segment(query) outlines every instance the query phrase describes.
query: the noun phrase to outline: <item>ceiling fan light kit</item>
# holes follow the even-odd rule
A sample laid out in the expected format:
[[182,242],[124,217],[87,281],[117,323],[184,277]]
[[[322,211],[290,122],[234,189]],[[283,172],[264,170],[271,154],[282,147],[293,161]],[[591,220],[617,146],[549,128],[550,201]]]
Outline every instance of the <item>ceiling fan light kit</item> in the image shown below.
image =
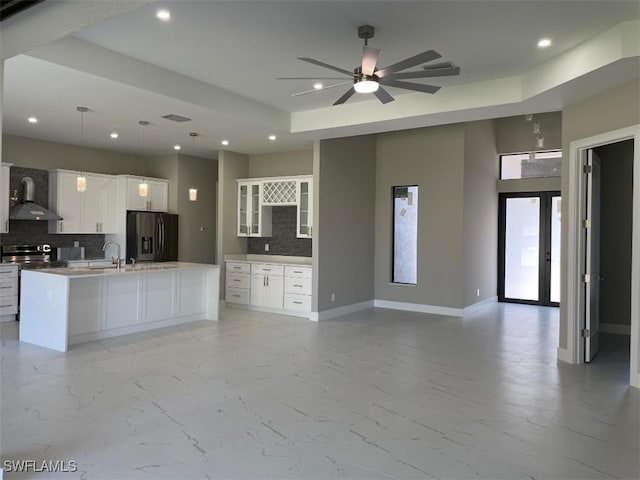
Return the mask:
[[[377,67],[379,49],[368,46],[368,40],[374,37],[375,31],[374,27],[369,25],[363,25],[358,28],[358,37],[364,40],[363,52],[361,65],[351,72],[345,69],[307,57],[298,57],[298,59],[345,75],[352,80],[353,84],[333,105],[343,104],[355,93],[373,93],[380,102],[385,104],[395,100],[383,86],[387,86],[425,93],[433,94],[439,90],[439,86],[408,82],[404,79],[417,79],[459,75],[461,69],[450,62],[443,62],[429,66],[424,66],[420,71],[400,72],[404,70],[441,58],[440,54],[433,50],[428,50],[381,69]],[[313,77],[280,77],[279,80],[322,80]],[[297,96],[315,92],[321,90],[315,89],[293,94],[292,96]],[[342,77],[324,77],[323,80],[342,79]],[[323,89],[345,85],[341,83]]]

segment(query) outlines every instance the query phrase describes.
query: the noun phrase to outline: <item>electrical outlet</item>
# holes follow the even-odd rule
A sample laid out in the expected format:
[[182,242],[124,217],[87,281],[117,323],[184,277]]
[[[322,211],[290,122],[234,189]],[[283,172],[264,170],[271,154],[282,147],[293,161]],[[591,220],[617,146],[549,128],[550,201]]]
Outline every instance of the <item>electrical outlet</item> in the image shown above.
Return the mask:
[[331,302],[335,302],[335,293],[332,293],[331,296]]
[[269,245],[267,242],[264,246],[265,252],[269,252]]
[[477,289],[476,292],[476,296],[479,297],[480,295],[480,289]]

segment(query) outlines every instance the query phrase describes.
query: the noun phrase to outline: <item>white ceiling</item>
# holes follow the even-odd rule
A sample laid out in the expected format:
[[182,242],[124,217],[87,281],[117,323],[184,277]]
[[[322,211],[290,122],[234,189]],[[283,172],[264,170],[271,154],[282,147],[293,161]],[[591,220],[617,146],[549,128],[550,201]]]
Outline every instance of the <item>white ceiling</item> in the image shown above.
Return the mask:
[[[561,108],[564,103],[638,76],[638,46],[618,49],[612,35],[626,42],[640,23],[620,25],[640,18],[639,1],[267,1],[177,1],[140,2],[141,7],[98,23],[72,35],[17,55],[5,61],[3,128],[5,133],[151,155],[170,154],[175,143],[183,144],[183,153],[213,157],[225,138],[232,143],[226,148],[245,153],[257,153],[309,147],[314,139]],[[432,83],[444,87],[434,96],[388,88],[396,100],[384,106],[370,96],[356,95],[344,106],[330,106],[349,87],[341,87],[294,98],[290,94],[310,89],[313,82],[275,80],[280,76],[333,76],[333,72],[295,59],[304,55],[351,70],[359,63],[362,47],[356,28],[365,23],[377,27],[370,45],[381,49],[379,65],[387,65],[431,48],[461,67],[460,77],[433,79]],[[12,19],[12,27],[30,28],[28,11]],[[194,121],[180,124],[161,119],[169,112],[189,117]],[[173,18],[165,24],[154,17],[157,9],[164,7],[170,10]],[[84,117],[84,134],[81,139],[78,104],[92,109]],[[536,48],[536,41],[545,35],[554,41],[546,51]],[[143,144],[139,120],[150,120]],[[30,114],[41,119],[35,126],[25,122]],[[114,130],[121,135],[115,142],[107,136]],[[271,132],[279,136],[274,143],[266,139]],[[188,132],[200,133],[193,144]]]

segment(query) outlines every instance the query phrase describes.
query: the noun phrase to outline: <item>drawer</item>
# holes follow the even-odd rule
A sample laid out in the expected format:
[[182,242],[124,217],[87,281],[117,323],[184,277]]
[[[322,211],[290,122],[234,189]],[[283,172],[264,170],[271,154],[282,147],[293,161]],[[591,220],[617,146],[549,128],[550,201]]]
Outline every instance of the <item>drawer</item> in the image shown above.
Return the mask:
[[2,265],[4,266],[0,266],[0,279],[15,278],[19,277],[18,276],[18,269],[17,265],[7,266]]
[[307,312],[311,311],[311,295],[303,295],[291,293],[285,293],[284,298],[284,310],[290,310]]
[[226,286],[229,288],[250,288],[250,275],[248,274],[242,273],[228,272],[226,276]]
[[312,278],[312,267],[292,266],[285,266],[285,276],[289,277],[304,278]]
[[284,291],[287,293],[292,293],[308,295],[312,294],[312,278],[302,278],[290,277],[286,276],[285,279],[285,284]]
[[251,273],[251,264],[247,263],[235,263],[227,262],[226,265],[226,272],[247,273]]
[[17,296],[18,292],[18,285],[16,281],[12,279],[7,281],[0,278],[0,297],[4,298],[5,297],[10,297]]
[[227,287],[225,294],[225,301],[228,303],[249,304],[249,289],[243,289],[231,288]]
[[16,314],[18,310],[18,296],[12,297],[6,297],[0,298],[0,315],[7,315]]
[[251,274],[264,274],[280,276],[284,275],[284,265],[259,264],[251,264]]

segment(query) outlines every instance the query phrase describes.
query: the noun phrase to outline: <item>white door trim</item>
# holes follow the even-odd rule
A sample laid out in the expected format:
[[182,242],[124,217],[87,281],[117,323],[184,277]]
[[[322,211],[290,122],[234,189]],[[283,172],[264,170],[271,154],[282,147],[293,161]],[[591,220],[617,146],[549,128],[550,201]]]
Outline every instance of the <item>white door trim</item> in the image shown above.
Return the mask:
[[561,305],[561,309],[566,308],[567,328],[566,349],[561,360],[568,360],[574,363],[584,363],[584,346],[580,336],[584,314],[584,291],[581,278],[585,247],[581,223],[584,212],[583,198],[585,188],[582,169],[583,159],[588,149],[629,139],[634,139],[634,177],[632,253],[631,293],[631,352],[630,385],[640,388],[640,365],[639,361],[640,339],[639,333],[640,317],[640,124],[571,142],[569,152],[569,173],[568,192],[562,192],[568,203],[567,228],[568,237],[567,248],[567,286],[566,305]]

